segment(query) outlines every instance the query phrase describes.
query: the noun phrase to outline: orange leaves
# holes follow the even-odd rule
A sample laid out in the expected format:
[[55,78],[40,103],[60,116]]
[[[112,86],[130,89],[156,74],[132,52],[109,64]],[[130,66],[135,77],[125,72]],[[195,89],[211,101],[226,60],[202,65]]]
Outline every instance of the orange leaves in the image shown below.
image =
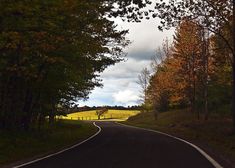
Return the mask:
[[200,81],[202,77],[203,69],[203,62],[201,52],[202,54],[202,43],[201,28],[194,21],[184,20],[177,29],[172,48],[166,47],[169,52],[165,52],[164,60],[160,64],[157,68],[155,74],[152,78],[151,88],[154,93],[155,100],[159,101],[167,98],[170,104],[179,104],[182,102],[188,102],[195,98],[196,91],[196,86]]

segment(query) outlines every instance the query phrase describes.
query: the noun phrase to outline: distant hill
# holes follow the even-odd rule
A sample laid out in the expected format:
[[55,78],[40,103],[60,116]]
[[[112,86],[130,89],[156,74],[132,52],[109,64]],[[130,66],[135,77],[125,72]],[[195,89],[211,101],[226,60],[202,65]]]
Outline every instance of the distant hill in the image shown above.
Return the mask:
[[88,111],[100,109],[104,107],[111,110],[141,110],[141,107],[137,105],[135,106],[130,106],[126,107],[122,106],[95,106],[91,107],[87,106],[83,106],[81,107],[75,106],[69,110],[69,113],[79,112],[84,111]]

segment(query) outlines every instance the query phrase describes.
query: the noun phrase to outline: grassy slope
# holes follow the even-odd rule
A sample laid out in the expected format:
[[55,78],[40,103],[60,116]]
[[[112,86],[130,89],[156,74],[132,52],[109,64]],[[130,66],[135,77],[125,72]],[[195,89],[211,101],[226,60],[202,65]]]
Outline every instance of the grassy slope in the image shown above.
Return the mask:
[[58,150],[76,143],[88,137],[96,132],[98,130],[90,123],[86,123],[75,121],[70,121],[64,120],[66,121],[62,121],[49,129],[47,125],[42,131],[38,132],[0,132],[0,168],[1,165],[13,162],[31,157],[38,155],[43,155]]
[[[139,111],[135,110],[108,110],[108,113],[104,114],[101,118],[102,119],[112,119],[110,118],[114,119],[125,120],[131,116],[133,116],[139,113]],[[67,117],[62,117],[66,119],[70,119],[77,120],[79,117],[80,121],[81,119],[86,120],[97,120],[97,116],[95,112],[95,110],[91,111],[86,111],[74,113],[68,115]]]
[[210,121],[197,120],[195,116],[188,112],[184,110],[175,110],[177,111],[172,111],[160,114],[158,119],[156,122],[152,113],[143,113],[133,117],[123,123],[133,125],[135,126],[149,128],[157,130],[171,134],[188,140],[200,146],[215,157],[222,160],[226,164],[231,165],[235,165],[235,135],[230,135],[232,124],[232,120],[227,118],[219,119],[215,117],[211,117]]

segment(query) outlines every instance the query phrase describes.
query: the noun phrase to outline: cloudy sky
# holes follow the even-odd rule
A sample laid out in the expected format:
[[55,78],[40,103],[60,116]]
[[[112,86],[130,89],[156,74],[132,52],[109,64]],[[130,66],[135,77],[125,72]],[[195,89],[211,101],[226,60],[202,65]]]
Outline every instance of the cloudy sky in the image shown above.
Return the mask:
[[86,102],[80,101],[79,104],[81,106],[87,105],[90,106],[115,105],[129,106],[130,105],[137,105],[139,102],[140,88],[137,83],[140,72],[144,67],[150,68],[151,59],[155,55],[157,46],[161,46],[164,39],[167,38],[171,39],[174,32],[173,30],[161,32],[157,28],[157,23],[156,19],[152,19],[144,21],[140,23],[125,23],[119,20],[115,20],[115,21],[121,29],[129,29],[129,33],[127,36],[132,43],[129,47],[125,49],[127,53],[127,61],[119,63],[106,69],[101,75],[101,79],[103,80],[103,88],[97,88],[93,90],[90,96],[89,100],[85,101]]

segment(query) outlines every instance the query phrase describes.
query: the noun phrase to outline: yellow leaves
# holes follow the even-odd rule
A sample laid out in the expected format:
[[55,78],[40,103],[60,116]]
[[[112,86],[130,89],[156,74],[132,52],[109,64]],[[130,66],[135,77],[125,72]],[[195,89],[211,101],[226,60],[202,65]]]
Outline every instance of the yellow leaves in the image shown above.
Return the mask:
[[31,65],[24,65],[26,66],[15,64],[12,65],[7,67],[6,70],[8,73],[12,73],[18,76],[18,77],[22,77],[31,78],[31,79],[33,78],[37,78],[37,75],[34,73],[33,68],[34,67],[30,68],[28,67]]
[[10,49],[14,50],[17,49],[20,43],[22,38],[20,34],[21,33],[15,32],[2,32],[1,36],[2,36],[3,39],[5,39],[5,44],[4,48],[8,49],[12,50]]
[[1,40],[1,48],[5,48],[7,50],[11,51],[20,50],[24,52],[29,52],[32,48],[34,45],[35,49],[37,45],[38,50],[41,50],[45,52],[49,52],[55,50],[57,44],[63,42],[63,39],[64,38],[55,36],[56,37],[48,36],[50,35],[46,32],[41,31],[39,32],[28,32],[28,34],[12,31],[7,32],[3,32],[0,34]]
[[[39,32],[34,32],[34,36],[35,40],[39,41],[45,39],[46,37],[47,35],[48,37],[48,33],[46,32],[41,31]],[[32,31],[32,33],[33,33],[33,32]]]
[[52,64],[61,63],[65,63],[66,64],[65,60],[63,58],[59,57],[54,57],[46,56],[47,55],[43,56],[43,61],[47,64]]
[[8,67],[5,69],[9,72],[17,72],[19,70],[17,65],[15,65],[17,64],[13,65],[9,67]]
[[47,52],[55,50],[57,48],[55,46],[47,43],[43,43],[39,45],[41,46],[40,47],[42,50]]

